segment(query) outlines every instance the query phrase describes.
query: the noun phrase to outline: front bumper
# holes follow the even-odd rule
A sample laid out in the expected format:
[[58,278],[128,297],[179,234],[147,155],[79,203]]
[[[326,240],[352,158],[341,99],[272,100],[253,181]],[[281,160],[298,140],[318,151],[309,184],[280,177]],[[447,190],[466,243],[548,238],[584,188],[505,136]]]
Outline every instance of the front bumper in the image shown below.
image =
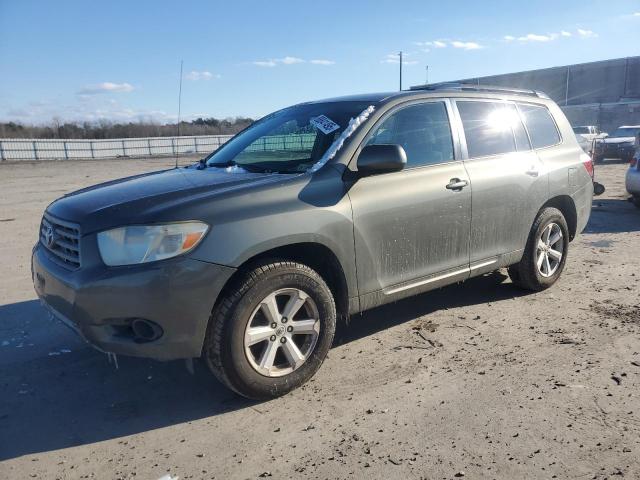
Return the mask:
[[[36,293],[50,312],[80,334],[88,343],[102,351],[118,354],[167,360],[200,356],[211,310],[220,292],[236,269],[183,257],[141,265],[122,267],[95,266],[70,272],[52,260],[48,251],[38,243],[33,249],[32,260],[32,275]],[[140,318],[153,322],[162,328],[163,334],[157,340],[146,342],[135,337],[130,327],[132,320]]]

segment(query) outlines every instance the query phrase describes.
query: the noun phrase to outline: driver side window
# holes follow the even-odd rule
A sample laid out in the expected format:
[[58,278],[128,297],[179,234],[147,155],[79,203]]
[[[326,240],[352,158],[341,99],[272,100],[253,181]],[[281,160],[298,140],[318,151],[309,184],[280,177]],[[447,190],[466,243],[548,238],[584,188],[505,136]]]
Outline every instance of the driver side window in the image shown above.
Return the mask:
[[453,141],[446,107],[443,102],[429,102],[405,107],[393,113],[377,127],[365,145],[397,144],[403,147],[407,155],[407,168],[449,162],[454,160]]

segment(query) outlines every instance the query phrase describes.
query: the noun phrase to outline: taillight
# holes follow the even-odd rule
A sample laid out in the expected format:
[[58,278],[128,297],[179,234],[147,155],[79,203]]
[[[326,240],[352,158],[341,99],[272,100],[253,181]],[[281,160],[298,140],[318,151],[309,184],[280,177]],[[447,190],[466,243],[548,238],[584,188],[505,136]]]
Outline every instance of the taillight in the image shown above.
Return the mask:
[[636,159],[635,157],[630,160],[630,167],[635,167],[637,164],[637,160],[638,162],[637,157]]
[[589,155],[585,154],[581,154],[581,158],[584,166],[588,173],[593,180],[594,177],[594,167],[592,159]]

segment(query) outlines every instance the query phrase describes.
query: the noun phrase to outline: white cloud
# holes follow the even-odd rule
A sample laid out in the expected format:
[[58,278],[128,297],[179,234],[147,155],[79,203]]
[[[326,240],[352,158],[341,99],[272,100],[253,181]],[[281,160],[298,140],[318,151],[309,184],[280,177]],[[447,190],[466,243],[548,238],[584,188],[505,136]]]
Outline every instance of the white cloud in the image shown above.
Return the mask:
[[429,52],[431,48],[445,48],[447,47],[447,43],[445,41],[441,40],[433,40],[435,41],[414,42],[415,45],[421,47],[423,52],[427,53]]
[[127,83],[120,83],[104,82],[102,83],[93,85],[89,85],[82,88],[77,92],[80,95],[93,95],[107,93],[115,93],[130,92],[134,90],[134,88],[131,84]]
[[577,31],[580,37],[583,38],[594,38],[598,36],[596,33],[591,30],[581,29],[577,29]]
[[475,50],[483,48],[479,43],[475,42],[451,41],[451,45],[452,47],[466,50]]
[[640,17],[640,12],[636,12],[631,15],[635,17]]
[[538,34],[530,33],[524,36],[518,37],[518,40],[522,42],[548,42],[554,40],[558,38],[558,34],[554,33],[546,34]]
[[306,63],[310,63],[316,65],[331,65],[335,63],[334,61],[326,59],[316,59],[308,61],[304,59],[298,57],[290,56],[286,56],[281,58],[274,58],[266,60],[260,60],[251,62],[252,65],[263,67],[275,67],[279,65],[290,65]]
[[275,67],[277,64],[275,60],[266,60],[264,61],[256,61],[252,62],[252,64],[257,66],[264,67]]
[[290,56],[287,56],[283,58],[276,61],[286,65],[296,64],[300,63],[304,63],[304,60],[299,58]]
[[222,76],[218,74],[213,74],[208,71],[196,71],[194,70],[185,75],[184,78],[187,80],[196,81],[201,80],[205,80],[218,79]]
[[314,59],[310,61],[311,64],[328,66],[330,65],[334,65],[335,63],[335,61],[324,59]]
[[[399,64],[399,54],[387,54],[384,59],[380,61],[380,63],[391,64]],[[407,53],[403,55],[403,64],[408,66],[413,65],[420,63],[416,60],[410,60],[406,57],[411,57],[411,54]]]
[[507,35],[502,38],[508,42],[516,40],[522,42],[539,42],[541,43],[550,42],[560,38],[569,38],[576,35],[582,38],[588,38],[597,37],[598,35],[590,30],[578,29],[575,33],[566,30],[562,30],[557,33],[538,34],[534,33],[530,33],[526,35],[518,37]]

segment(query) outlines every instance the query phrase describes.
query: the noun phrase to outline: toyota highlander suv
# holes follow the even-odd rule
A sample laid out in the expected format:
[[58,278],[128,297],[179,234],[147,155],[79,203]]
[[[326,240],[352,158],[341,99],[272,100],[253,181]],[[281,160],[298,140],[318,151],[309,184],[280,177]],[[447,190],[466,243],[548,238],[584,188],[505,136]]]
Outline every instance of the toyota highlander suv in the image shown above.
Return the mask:
[[279,396],[303,384],[319,369],[332,343],[337,320],[362,311],[507,267],[512,282],[534,292],[551,286],[559,278],[567,260],[570,242],[584,229],[590,214],[593,193],[591,160],[579,146],[566,118],[555,103],[540,92],[447,84],[394,93],[360,95],[299,104],[265,116],[195,165],[125,178],[70,193],[48,205],[42,219],[40,238],[33,250],[32,271],[36,292],[50,311],[102,352],[167,360],[201,357],[218,379],[239,394],[258,400]]

